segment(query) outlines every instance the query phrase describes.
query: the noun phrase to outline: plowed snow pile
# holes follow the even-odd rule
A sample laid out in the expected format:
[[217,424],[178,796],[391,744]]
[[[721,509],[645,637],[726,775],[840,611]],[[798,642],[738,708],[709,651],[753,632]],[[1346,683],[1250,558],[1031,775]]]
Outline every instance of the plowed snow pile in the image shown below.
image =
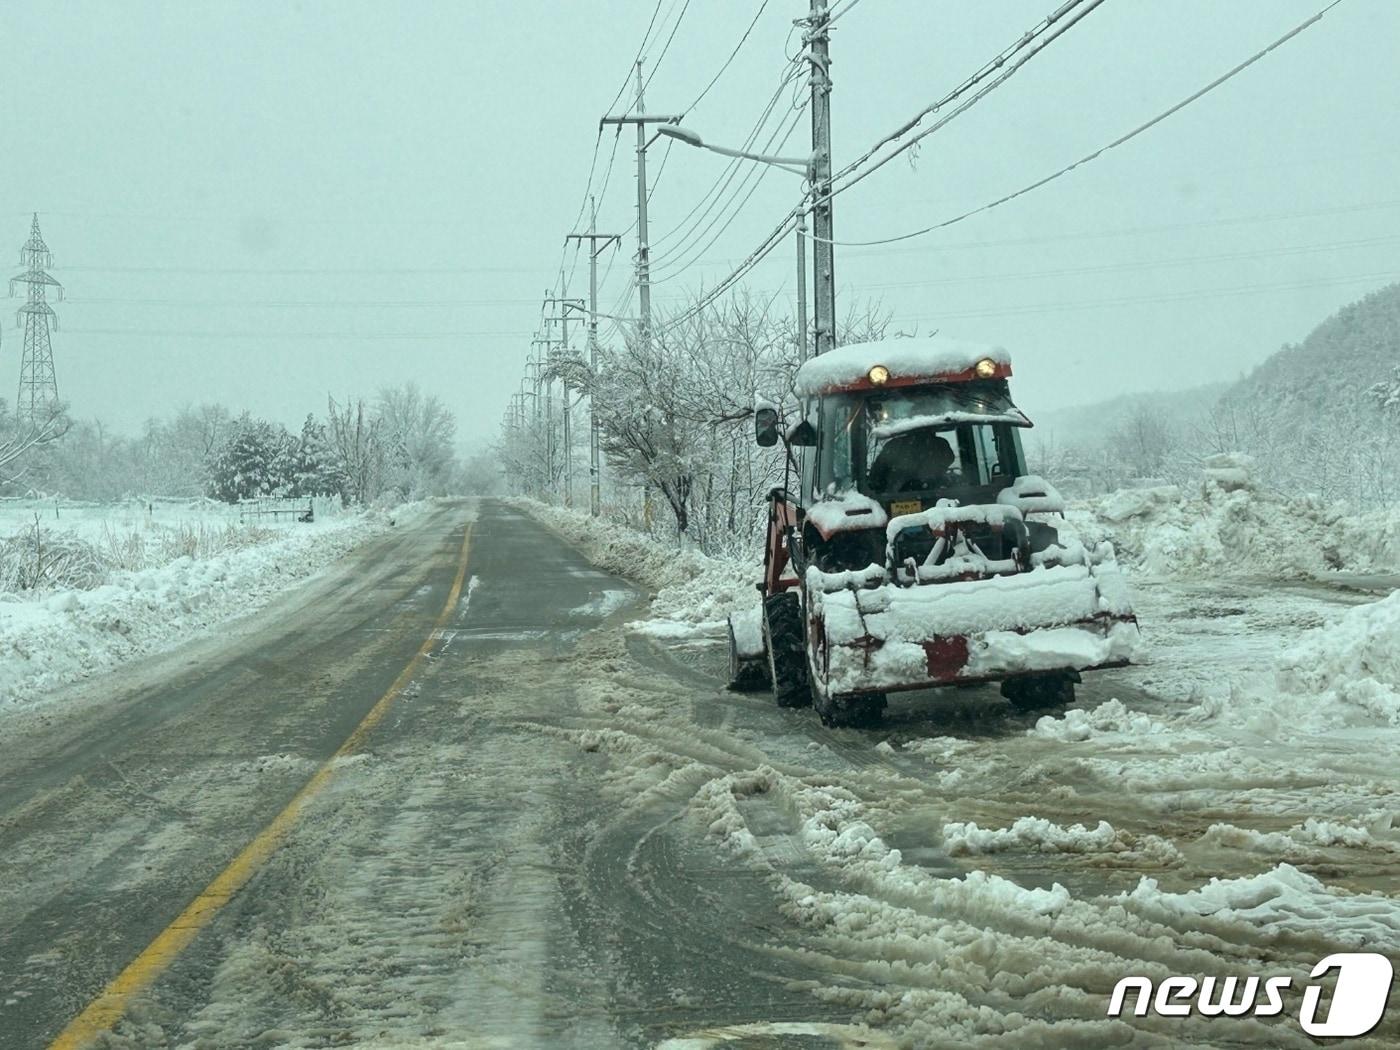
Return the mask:
[[1310,498],[1286,497],[1254,486],[1246,456],[1221,456],[1210,459],[1199,488],[1171,486],[1122,490],[1081,504],[1068,515],[1087,541],[1112,540],[1121,559],[1139,570],[1162,575],[1211,575],[1221,573],[1299,577],[1327,571],[1400,572],[1400,509],[1380,510],[1352,516],[1344,506]]
[[1314,720],[1346,718],[1348,707],[1390,725],[1400,726],[1400,590],[1379,601],[1349,609],[1336,624],[1311,632],[1283,653],[1279,660],[1278,683],[1281,690],[1299,700],[1299,714],[1310,713]]

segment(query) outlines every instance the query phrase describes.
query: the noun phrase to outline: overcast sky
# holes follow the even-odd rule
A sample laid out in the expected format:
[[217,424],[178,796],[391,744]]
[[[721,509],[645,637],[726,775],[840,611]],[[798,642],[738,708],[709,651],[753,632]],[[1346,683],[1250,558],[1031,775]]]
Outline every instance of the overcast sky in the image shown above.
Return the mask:
[[[518,379],[545,288],[557,284],[562,257],[571,295],[586,294],[586,269],[561,242],[580,213],[600,118],[624,83],[656,5],[654,1],[146,4],[120,2],[5,5],[0,76],[7,122],[0,176],[0,250],[16,253],[37,210],[67,293],[54,343],[60,392],[76,413],[128,430],[185,402],[216,400],[293,424],[337,396],[413,378],[451,403],[465,439],[488,440]],[[1166,123],[1041,191],[929,237],[883,248],[838,248],[839,307],[879,299],[900,328],[1002,343],[1016,359],[1018,399],[1031,410],[1236,376],[1343,304],[1400,276],[1400,154],[1393,137],[1400,92],[1400,3],[1346,0],[1314,27]],[[836,201],[837,238],[869,241],[927,225],[998,197],[1103,145],[1218,76],[1316,11],[1324,0],[1109,1],[983,102]],[[850,160],[1037,23],[1053,1],[862,0],[833,30],[833,137],[836,164]],[[678,145],[649,153],[658,309],[722,278],[796,201],[799,179],[767,169],[726,207],[687,216],[726,169],[724,159]],[[686,109],[735,47],[760,0],[662,0],[645,67],[650,112]],[[748,135],[788,67],[801,0],[769,0],[748,41],[686,122],[714,143],[737,145]],[[606,131],[594,175],[601,231],[627,230],[636,217],[632,137]],[[603,310],[627,313],[632,234],[604,265]],[[795,265],[790,241],[750,275],[753,289],[791,296]],[[0,339],[0,397],[14,398],[20,341],[10,313]],[[767,125],[796,121],[783,153],[805,154],[810,128],[785,91]]]

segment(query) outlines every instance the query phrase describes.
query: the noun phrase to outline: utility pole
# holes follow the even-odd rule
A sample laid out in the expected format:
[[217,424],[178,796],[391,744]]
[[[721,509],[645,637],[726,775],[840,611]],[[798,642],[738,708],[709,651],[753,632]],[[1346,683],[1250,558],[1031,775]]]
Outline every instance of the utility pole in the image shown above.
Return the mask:
[[[532,406],[530,416],[530,424],[531,440],[527,443],[530,447],[531,472],[534,473],[534,453],[533,442],[539,432],[540,412],[542,400],[541,387],[544,370],[537,350],[538,340],[532,340],[531,356],[527,360],[527,377],[534,389],[528,393],[532,398]],[[548,455],[547,451],[545,469],[540,472],[537,494],[540,498],[544,498],[549,470]],[[546,434],[551,424],[546,418]],[[546,451],[548,448],[548,440],[546,436]],[[533,376],[528,372],[533,368]]]
[[[531,346],[545,346],[545,358],[535,360],[536,392],[539,388],[539,382],[545,383],[545,483],[548,491],[553,491],[554,487],[554,414],[554,365],[557,359],[552,347],[561,340],[552,339],[546,329],[546,336],[531,340]],[[556,318],[546,318],[546,321],[556,321]]]
[[[561,367],[559,371],[563,400],[563,429],[562,438],[564,461],[564,495],[566,507],[573,507],[573,492],[572,475],[573,467],[570,395],[567,368]],[[544,300],[545,305],[558,305],[561,311],[560,315],[547,320],[560,322],[562,351],[558,361],[561,366],[567,365],[572,359],[568,337],[568,308],[572,306],[583,308],[584,300],[576,298],[560,298],[547,295]]]
[[799,211],[797,219],[796,234],[797,276],[797,316],[799,364],[806,361],[808,354],[807,323],[807,294],[806,251],[806,226],[805,213]]
[[635,113],[617,117],[603,117],[599,127],[610,124],[635,124],[637,131],[636,155],[637,159],[638,245],[636,276],[640,307],[639,338],[644,347],[649,344],[651,329],[649,261],[647,199],[647,183],[645,159],[647,145],[645,124],[680,123],[680,115],[645,115],[641,59],[636,67],[637,90],[636,94]]
[[815,322],[815,355],[821,355],[834,347],[836,322],[831,184],[832,161],[830,123],[830,99],[829,16],[827,0],[811,0],[811,11],[807,34],[811,67],[812,143],[813,258],[814,262],[813,287]]
[[[586,234],[566,234],[566,241],[575,239],[589,241],[589,260],[588,343],[590,371],[596,379],[598,363],[597,321],[597,262],[599,254],[613,242],[620,244],[620,235],[610,234],[600,234],[596,232],[596,206],[591,200],[590,231]],[[594,517],[600,516],[600,432],[594,404],[590,394],[590,514]]]
[[21,427],[41,425],[46,418],[50,405],[59,399],[51,347],[50,324],[57,328],[57,316],[46,300],[47,289],[54,288],[58,298],[62,299],[62,286],[45,271],[53,265],[52,254],[43,239],[35,212],[29,239],[21,248],[20,261],[25,271],[10,280],[10,295],[16,295],[16,285],[28,285],[26,302],[18,308],[18,317],[23,317],[24,332],[19,385],[15,409],[16,420]]

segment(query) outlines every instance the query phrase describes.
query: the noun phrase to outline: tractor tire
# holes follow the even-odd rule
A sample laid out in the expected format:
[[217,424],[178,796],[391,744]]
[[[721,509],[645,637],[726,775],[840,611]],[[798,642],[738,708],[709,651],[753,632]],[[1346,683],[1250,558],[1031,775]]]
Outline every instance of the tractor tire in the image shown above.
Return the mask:
[[751,692],[769,688],[769,668],[766,653],[759,655],[741,654],[736,638],[732,618],[728,625],[729,659],[729,689],[738,692]]
[[1075,701],[1075,686],[1081,679],[1077,670],[1026,675],[1006,679],[1001,683],[1000,692],[1017,711],[1031,711],[1055,707],[1067,707]]
[[887,702],[885,694],[865,694],[845,697],[814,697],[814,704],[824,725],[834,728],[873,728],[880,725]]
[[781,707],[803,707],[811,703],[803,617],[799,596],[795,590],[767,596],[763,602],[763,631],[770,681],[775,702]]

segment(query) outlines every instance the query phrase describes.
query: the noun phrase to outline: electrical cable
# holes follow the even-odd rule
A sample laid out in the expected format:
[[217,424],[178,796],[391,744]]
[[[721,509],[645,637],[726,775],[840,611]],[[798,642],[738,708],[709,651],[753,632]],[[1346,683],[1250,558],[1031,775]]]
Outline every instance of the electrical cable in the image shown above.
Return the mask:
[[[751,161],[751,171],[746,173],[745,180],[752,179],[748,192],[733,209],[729,216],[711,238],[687,259],[668,266],[658,266],[655,271],[665,275],[652,278],[652,285],[665,283],[685,273],[703,257],[741,214],[744,207],[752,197],[765,177],[772,169],[771,165]],[[776,149],[781,151],[801,120],[803,113],[800,109],[794,116]],[[722,213],[694,238],[696,243],[703,239],[722,217]],[[744,185],[742,181],[731,202],[743,191]]]
[[[852,187],[924,138],[942,128],[1008,80],[1027,64],[1101,5],[1105,0],[1070,0],[1030,31],[938,102],[929,107],[833,176],[827,200]],[[942,119],[901,144],[864,170],[855,170],[884,145],[897,140],[927,117],[975,87],[995,69],[1003,69],[975,94]],[[1027,52],[1003,70],[1007,56],[1021,51]],[[1074,15],[1067,21],[1061,21],[1068,14]]]
[[861,241],[823,240],[829,243],[848,246],[871,246],[896,243],[924,235],[949,226],[1002,205],[1034,191],[1091,162],[1111,150],[1135,138],[1215,89],[1318,22],[1343,0],[1333,0],[1327,6],[1227,72],[1132,130],[1102,147],[1042,178],[986,204],[918,230],[892,237]]
[[681,111],[682,118],[689,114],[705,97],[727,70],[746,42],[766,9],[770,0],[762,0],[757,11],[735,46],[718,70],[693,101]]

